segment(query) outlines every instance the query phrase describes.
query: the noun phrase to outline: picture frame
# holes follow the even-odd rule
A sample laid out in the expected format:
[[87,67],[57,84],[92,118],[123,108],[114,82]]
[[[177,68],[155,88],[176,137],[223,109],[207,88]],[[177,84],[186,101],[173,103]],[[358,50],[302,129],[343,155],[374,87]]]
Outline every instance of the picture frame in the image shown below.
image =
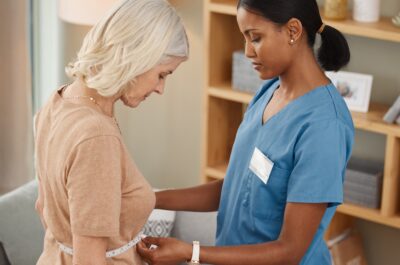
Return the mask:
[[324,72],[327,76],[336,87],[342,96],[348,107],[350,111],[364,112],[368,112],[371,94],[373,79],[372,75],[357,73],[341,71],[336,72],[330,71]]

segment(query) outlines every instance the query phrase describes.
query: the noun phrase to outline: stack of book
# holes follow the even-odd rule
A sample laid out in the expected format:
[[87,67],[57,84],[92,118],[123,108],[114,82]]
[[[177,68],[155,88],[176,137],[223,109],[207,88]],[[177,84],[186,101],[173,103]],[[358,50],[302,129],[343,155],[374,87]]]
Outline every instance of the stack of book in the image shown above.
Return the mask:
[[349,162],[346,172],[345,180],[344,185],[344,202],[359,205],[364,207],[373,208],[380,208],[381,198],[382,183],[383,171],[383,164],[381,163],[357,159],[352,158]]

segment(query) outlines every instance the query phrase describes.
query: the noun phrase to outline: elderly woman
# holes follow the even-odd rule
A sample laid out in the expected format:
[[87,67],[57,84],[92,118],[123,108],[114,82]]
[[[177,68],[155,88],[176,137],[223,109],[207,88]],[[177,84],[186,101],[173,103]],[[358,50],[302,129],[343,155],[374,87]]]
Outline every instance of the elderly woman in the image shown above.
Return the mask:
[[93,264],[143,264],[136,251],[136,244],[140,238],[140,232],[155,204],[155,197],[149,184],[140,172],[129,154],[122,138],[118,124],[114,116],[114,104],[121,99],[125,105],[135,108],[153,92],[163,94],[166,79],[188,56],[188,43],[185,31],[180,19],[173,8],[165,0],[124,0],[112,10],[92,28],[85,38],[76,60],[67,67],[67,74],[74,79],[73,83],[63,86],[54,93],[46,104],[37,114],[35,123],[36,167],[39,183],[39,194],[36,206],[45,229],[44,249],[37,264],[55,265],[74,264],[84,265]]

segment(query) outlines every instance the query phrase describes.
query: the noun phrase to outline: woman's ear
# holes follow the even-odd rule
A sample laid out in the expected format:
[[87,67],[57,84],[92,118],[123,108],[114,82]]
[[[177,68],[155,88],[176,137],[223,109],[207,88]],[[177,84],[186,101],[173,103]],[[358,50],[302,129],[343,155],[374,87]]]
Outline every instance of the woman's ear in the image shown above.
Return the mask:
[[291,45],[293,45],[298,42],[301,38],[303,31],[303,27],[301,21],[295,18],[291,18],[286,24],[286,28],[288,35],[288,43]]

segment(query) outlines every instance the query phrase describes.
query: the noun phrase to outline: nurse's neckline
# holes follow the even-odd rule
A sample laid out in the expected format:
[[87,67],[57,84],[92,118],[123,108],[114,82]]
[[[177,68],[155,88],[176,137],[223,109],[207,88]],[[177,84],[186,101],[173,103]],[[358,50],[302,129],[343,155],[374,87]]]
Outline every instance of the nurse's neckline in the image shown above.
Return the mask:
[[274,86],[269,95],[269,97],[265,104],[264,104],[262,113],[261,114],[261,126],[263,127],[267,124],[278,115],[283,112],[289,107],[297,102],[301,99],[308,97],[323,88],[326,88],[332,86],[333,84],[329,78],[328,80],[330,81],[326,84],[317,86],[309,90],[305,93],[293,99],[281,109],[267,120],[264,123],[264,117],[263,119],[264,113],[266,108],[270,102],[276,90],[278,90],[280,86],[280,82],[278,78],[277,80],[274,84]]

